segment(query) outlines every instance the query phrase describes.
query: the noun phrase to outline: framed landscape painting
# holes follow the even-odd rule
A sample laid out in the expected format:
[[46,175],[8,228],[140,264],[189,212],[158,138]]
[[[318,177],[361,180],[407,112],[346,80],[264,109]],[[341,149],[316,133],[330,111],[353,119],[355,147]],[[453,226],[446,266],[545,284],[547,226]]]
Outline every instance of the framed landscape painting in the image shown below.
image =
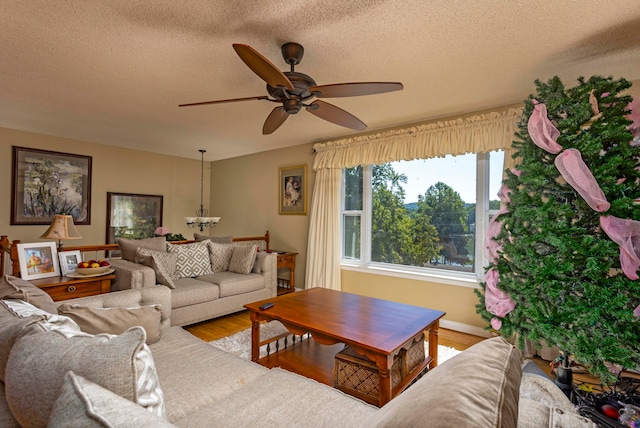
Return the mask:
[[307,215],[307,165],[288,167],[279,169],[278,194],[279,192],[279,214],[292,214]]
[[117,238],[136,239],[141,239],[155,236],[154,232],[158,227],[162,226],[163,202],[163,195],[150,195],[107,192],[107,217],[108,221],[106,235],[106,244],[117,243]]
[[76,225],[90,225],[91,181],[92,157],[37,149],[13,146],[12,183],[11,214],[10,225],[49,225],[56,214],[66,214],[72,216]]
[[21,279],[30,280],[57,276],[61,276],[58,264],[58,257],[55,242],[45,242],[43,243],[21,243],[17,244],[18,258],[20,266]]

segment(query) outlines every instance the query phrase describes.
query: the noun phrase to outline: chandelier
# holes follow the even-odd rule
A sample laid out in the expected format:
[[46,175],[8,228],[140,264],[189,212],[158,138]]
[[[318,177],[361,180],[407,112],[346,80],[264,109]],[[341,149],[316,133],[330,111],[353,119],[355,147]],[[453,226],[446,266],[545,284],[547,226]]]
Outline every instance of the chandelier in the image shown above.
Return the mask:
[[214,228],[220,220],[220,217],[208,217],[208,210],[204,208],[203,201],[204,162],[204,154],[207,150],[200,149],[201,157],[201,175],[200,198],[200,208],[196,212],[196,217],[184,217],[186,223],[189,228],[199,228],[200,232],[203,232],[205,228]]

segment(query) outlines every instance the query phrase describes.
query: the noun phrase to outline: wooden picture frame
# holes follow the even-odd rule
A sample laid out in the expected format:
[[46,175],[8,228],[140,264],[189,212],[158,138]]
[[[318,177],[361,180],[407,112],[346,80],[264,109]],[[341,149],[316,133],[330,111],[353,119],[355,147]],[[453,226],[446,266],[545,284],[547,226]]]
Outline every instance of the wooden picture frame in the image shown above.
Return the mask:
[[307,189],[307,165],[296,166],[279,168],[278,186],[279,200],[279,214],[307,215],[308,196]]
[[117,243],[117,238],[136,239],[140,239],[154,237],[155,230],[162,225],[163,205],[163,195],[151,195],[107,192],[107,216],[108,222],[106,228],[106,243],[110,244]]
[[92,157],[88,156],[13,146],[12,179],[11,214],[10,225],[49,225],[56,214],[66,214],[72,216],[76,225],[89,225],[91,217],[91,187]]
[[20,266],[21,279],[30,280],[51,277],[60,276],[60,271],[58,261],[57,251],[55,242],[45,242],[41,243],[21,243],[17,244],[18,257]]
[[70,251],[61,251],[58,253],[59,259],[60,269],[63,276],[67,276],[67,275],[75,272],[77,266],[82,260],[82,253],[78,250],[72,250]]

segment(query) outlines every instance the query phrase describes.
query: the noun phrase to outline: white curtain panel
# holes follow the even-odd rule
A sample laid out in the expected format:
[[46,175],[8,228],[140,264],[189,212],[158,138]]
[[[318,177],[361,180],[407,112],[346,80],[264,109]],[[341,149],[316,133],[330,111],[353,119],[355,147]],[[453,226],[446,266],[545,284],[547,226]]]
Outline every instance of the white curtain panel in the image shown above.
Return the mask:
[[340,218],[341,198],[341,189],[342,169],[336,168],[327,168],[316,171],[314,190],[311,205],[307,259],[305,280],[306,288],[322,287],[337,290],[341,290],[340,264],[341,254]]
[[[305,282],[306,288],[321,287],[341,290],[340,270],[341,252],[340,219],[342,168],[404,160],[424,159],[469,153],[488,152],[499,149],[510,150],[518,120],[522,117],[522,108],[508,108],[501,111],[455,119],[432,122],[316,144],[314,150],[316,154],[313,167],[316,173],[310,216],[308,251]],[[505,154],[505,166],[513,166],[513,159],[506,159],[510,152]]]

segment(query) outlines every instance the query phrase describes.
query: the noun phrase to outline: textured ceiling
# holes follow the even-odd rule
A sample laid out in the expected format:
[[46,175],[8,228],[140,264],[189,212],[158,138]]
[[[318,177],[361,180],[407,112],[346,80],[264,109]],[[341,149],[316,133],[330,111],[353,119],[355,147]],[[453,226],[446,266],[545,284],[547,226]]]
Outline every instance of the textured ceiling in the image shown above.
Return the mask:
[[260,100],[224,104],[179,108],[178,104],[200,101],[266,95],[265,83],[248,69],[232,48],[233,43],[249,44],[283,70],[290,69],[281,57],[280,44],[293,40],[305,46],[305,56],[295,70],[311,75],[318,84],[366,81],[398,81],[404,83],[404,91],[362,97],[327,99],[367,123],[368,131],[520,102],[535,90],[533,80],[559,76],[571,87],[577,77],[596,74],[640,80],[640,2],[636,0],[412,0],[309,0],[305,1],[153,0],[0,0],[0,126],[4,127],[197,159],[203,147],[208,161],[356,134],[350,130],[324,121],[304,110],[287,120],[273,135],[262,136],[262,124],[275,104]]

